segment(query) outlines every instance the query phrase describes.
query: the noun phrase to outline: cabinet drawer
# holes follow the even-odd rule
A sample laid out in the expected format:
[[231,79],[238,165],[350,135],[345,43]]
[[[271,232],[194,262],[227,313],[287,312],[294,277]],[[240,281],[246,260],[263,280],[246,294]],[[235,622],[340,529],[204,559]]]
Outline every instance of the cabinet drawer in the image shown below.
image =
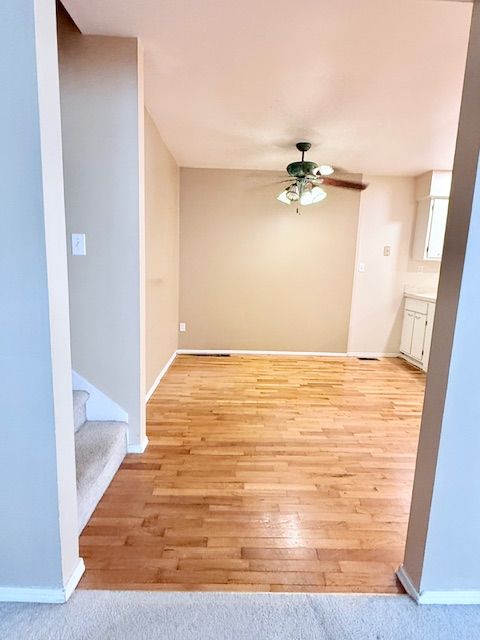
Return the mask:
[[412,298],[405,297],[405,310],[423,314],[427,314],[428,310],[428,302]]

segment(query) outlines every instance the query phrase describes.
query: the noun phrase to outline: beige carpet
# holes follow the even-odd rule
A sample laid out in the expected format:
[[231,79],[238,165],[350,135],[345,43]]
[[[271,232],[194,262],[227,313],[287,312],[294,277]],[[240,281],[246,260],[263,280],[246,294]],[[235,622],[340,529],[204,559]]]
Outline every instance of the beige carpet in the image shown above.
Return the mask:
[[407,596],[350,596],[344,595],[176,593],[89,591],[76,591],[67,605],[0,604],[0,639],[5,640],[146,640],[158,638],[164,640],[415,640],[475,640],[480,637],[480,606],[416,606]]

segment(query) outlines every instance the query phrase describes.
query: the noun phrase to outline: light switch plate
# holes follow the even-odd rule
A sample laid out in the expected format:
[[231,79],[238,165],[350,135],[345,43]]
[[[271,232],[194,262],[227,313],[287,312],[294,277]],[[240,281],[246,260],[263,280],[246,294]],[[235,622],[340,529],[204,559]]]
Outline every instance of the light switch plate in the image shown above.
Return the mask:
[[73,233],[71,237],[72,243],[72,255],[77,256],[86,256],[86,238],[85,234]]

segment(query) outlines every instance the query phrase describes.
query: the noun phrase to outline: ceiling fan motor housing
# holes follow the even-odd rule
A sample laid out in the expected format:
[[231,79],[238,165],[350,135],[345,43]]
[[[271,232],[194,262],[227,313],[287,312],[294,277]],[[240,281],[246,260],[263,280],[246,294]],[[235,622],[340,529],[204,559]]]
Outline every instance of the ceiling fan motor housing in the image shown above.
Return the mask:
[[287,167],[287,171],[292,177],[299,178],[303,178],[308,175],[312,175],[314,170],[318,167],[317,163],[305,161],[301,162],[302,161],[290,163]]

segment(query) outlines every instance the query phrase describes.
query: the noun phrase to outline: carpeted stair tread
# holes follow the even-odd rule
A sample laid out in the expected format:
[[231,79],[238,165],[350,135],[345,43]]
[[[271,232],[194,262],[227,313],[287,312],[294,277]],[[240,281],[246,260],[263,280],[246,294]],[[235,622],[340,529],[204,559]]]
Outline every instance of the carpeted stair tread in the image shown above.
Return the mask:
[[79,530],[82,530],[112,479],[126,454],[126,444],[127,424],[122,422],[86,421],[75,435],[78,513],[79,517]]
[[73,402],[74,424],[74,429],[76,433],[87,420],[86,413],[86,403],[89,397],[89,393],[87,391],[79,390],[73,390]]

